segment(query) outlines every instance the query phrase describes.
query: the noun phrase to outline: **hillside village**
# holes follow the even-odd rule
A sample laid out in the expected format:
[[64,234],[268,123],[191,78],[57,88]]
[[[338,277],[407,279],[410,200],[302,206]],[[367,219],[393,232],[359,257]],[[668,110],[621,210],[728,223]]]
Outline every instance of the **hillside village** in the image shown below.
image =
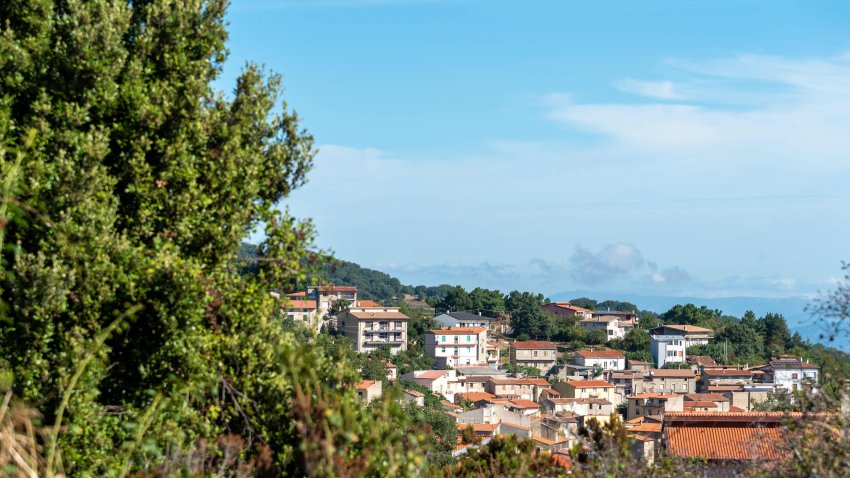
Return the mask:
[[[372,300],[360,300],[355,286],[326,285],[287,294],[275,294],[287,318],[314,332],[347,337],[356,353],[383,357],[387,377],[365,377],[356,389],[365,406],[383,395],[386,387],[401,387],[401,400],[423,407],[428,399],[456,424],[456,443],[451,454],[456,458],[502,434],[533,441],[535,449],[568,459],[569,451],[582,442],[581,430],[619,419],[624,424],[633,454],[650,465],[662,450],[675,457],[707,460],[710,466],[723,470],[779,454],[783,446],[776,433],[784,415],[769,410],[769,404],[792,404],[802,392],[817,392],[820,382],[820,368],[803,357],[778,355],[763,363],[722,365],[709,356],[688,354],[689,348],[711,344],[716,337],[712,329],[686,324],[662,324],[648,328],[650,361],[629,358],[621,351],[601,345],[573,348],[567,344],[544,340],[517,340],[508,322],[477,311],[432,311],[426,319],[431,326],[418,338],[411,333],[411,318],[398,306],[387,306]],[[605,334],[605,341],[626,338],[631,331],[643,328],[637,311],[592,310],[565,302],[542,304],[541,309],[552,316],[571,317],[583,330]],[[402,371],[391,360],[415,346],[430,358],[433,368]]]

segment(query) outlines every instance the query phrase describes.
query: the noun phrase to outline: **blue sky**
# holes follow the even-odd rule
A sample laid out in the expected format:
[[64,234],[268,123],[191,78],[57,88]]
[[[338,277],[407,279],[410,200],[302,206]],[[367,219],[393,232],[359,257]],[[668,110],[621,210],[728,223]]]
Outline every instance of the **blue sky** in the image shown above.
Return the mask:
[[338,257],[392,273],[407,283],[446,283],[555,293],[570,290],[709,297],[752,295],[770,297],[808,296],[831,286],[847,256],[850,162],[850,2],[724,1],[598,1],[234,0],[230,15],[230,57],[219,85],[230,90],[241,66],[250,59],[284,74],[288,104],[297,111],[321,148],[308,184],[281,205],[316,222],[319,246],[333,250]]

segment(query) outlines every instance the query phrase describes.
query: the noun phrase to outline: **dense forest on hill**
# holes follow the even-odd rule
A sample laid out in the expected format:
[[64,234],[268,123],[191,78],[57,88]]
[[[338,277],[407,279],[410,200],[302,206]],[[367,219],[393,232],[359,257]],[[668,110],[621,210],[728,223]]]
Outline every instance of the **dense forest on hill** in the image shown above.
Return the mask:
[[[406,295],[414,296],[422,300],[441,300],[452,286],[447,285],[429,286],[420,285],[416,286],[402,284],[400,280],[383,272],[363,267],[355,263],[326,257],[318,271],[318,280],[324,283],[342,285],[355,285],[358,289],[358,298],[381,301],[400,300]],[[242,242],[239,252],[239,259],[243,260],[242,271],[256,271],[255,261],[259,254],[257,245]],[[302,282],[295,287],[303,287],[310,284]]]

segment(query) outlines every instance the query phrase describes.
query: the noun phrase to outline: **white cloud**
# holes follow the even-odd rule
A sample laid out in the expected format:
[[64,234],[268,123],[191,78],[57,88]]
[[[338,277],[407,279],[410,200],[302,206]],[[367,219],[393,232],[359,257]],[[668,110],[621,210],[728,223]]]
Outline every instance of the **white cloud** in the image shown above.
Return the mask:
[[671,100],[683,99],[684,98],[672,81],[665,80],[663,81],[644,81],[632,79],[625,79],[617,82],[615,86],[622,91],[652,98]]

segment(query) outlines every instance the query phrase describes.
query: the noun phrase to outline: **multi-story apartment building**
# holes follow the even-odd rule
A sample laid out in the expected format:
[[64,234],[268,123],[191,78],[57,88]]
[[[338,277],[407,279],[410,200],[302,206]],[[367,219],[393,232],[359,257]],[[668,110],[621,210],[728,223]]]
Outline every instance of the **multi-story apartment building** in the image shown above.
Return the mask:
[[337,330],[343,330],[346,336],[353,341],[355,352],[367,352],[378,349],[383,346],[389,346],[391,353],[395,354],[407,348],[407,325],[409,317],[399,311],[398,307],[377,306],[379,307],[361,307],[344,309],[337,317]]
[[683,340],[686,348],[696,345],[707,345],[713,337],[713,330],[706,328],[699,327],[691,325],[663,325],[649,330],[650,335],[669,336],[678,336]]
[[441,368],[449,367],[453,368],[464,365],[482,365],[487,363],[487,329],[479,327],[463,327],[453,328],[449,327],[438,330],[433,330],[425,334],[424,345],[426,353],[436,359],[436,365]]
[[536,368],[544,375],[548,374],[552,368],[557,362],[557,348],[552,342],[540,341],[524,341],[510,343],[510,363],[514,365],[523,366],[527,366]]
[[678,335],[663,335],[653,334],[650,330],[650,350],[656,367],[660,369],[667,363],[686,363],[686,348],[684,336]]
[[601,398],[609,401],[615,406],[621,404],[621,396],[616,393],[615,386],[607,381],[597,380],[567,380],[569,381],[559,382],[552,384],[552,388],[561,393],[562,398]]

